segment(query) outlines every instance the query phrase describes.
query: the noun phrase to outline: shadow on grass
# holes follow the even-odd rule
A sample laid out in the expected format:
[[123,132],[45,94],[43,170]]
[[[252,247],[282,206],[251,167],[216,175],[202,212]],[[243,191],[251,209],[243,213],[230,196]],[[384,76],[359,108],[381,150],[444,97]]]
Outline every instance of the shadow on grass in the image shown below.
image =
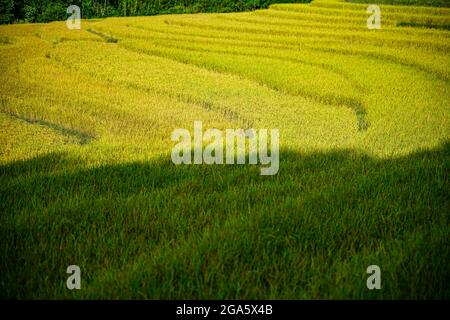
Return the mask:
[[[0,237],[0,291],[2,297],[13,298],[285,298],[449,298],[449,186],[450,143],[439,149],[421,152],[398,159],[378,160],[350,151],[304,154],[288,151],[281,152],[280,170],[277,176],[261,177],[259,166],[174,166],[167,157],[148,163],[135,163],[86,169],[84,165],[63,154],[51,154],[30,160],[1,166]],[[82,272],[82,290],[69,291],[65,287],[66,267],[73,264],[80,265]],[[369,291],[366,286],[366,268],[374,263],[382,269],[382,290]]]

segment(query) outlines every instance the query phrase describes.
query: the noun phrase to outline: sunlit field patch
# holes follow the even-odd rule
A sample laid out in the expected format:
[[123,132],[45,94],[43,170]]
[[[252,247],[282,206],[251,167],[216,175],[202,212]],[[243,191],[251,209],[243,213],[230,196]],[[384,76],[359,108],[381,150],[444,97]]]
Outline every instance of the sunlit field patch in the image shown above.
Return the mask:
[[[450,8],[381,5],[381,30],[367,29],[367,5],[333,0],[316,0],[309,4],[274,4],[268,9],[242,13],[170,15],[82,20],[80,30],[69,30],[64,22],[0,26],[0,293],[5,298],[211,298],[222,299],[449,298],[450,229],[449,225],[450,51]],[[280,130],[280,162],[278,174],[270,177],[259,176],[259,168],[250,165],[176,166],[171,161],[171,132],[178,128],[191,128],[199,119],[205,128],[276,128]],[[66,288],[66,267],[75,264],[82,269],[82,289],[71,291]],[[382,290],[366,289],[366,267],[376,264],[382,269]]]

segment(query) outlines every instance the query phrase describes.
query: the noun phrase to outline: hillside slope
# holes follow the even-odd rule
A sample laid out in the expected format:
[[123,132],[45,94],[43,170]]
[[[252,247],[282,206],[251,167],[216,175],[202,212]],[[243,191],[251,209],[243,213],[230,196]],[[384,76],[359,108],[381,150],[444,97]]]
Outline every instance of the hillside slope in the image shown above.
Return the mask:
[[[449,298],[449,209],[450,63],[449,8],[382,6],[382,29],[367,30],[367,5],[318,0],[309,4],[276,4],[267,9],[244,13],[179,15],[83,20],[81,30],[68,30],[64,22],[0,26],[0,213],[0,296],[16,298],[401,298]],[[279,128],[281,137],[280,172],[274,177],[261,177],[258,165],[222,166],[218,165],[176,166],[170,160],[172,130],[180,127],[192,131],[195,120],[203,121],[203,128]],[[83,289],[75,292],[65,289],[66,266],[79,264],[83,271]],[[379,264],[383,272],[383,290],[366,290],[367,266]]]

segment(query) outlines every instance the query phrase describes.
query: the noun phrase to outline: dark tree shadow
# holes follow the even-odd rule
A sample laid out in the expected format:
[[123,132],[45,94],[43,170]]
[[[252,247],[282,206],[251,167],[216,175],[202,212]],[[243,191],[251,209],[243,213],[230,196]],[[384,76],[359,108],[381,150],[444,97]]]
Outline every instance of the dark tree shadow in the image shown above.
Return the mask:
[[[169,157],[148,163],[135,163],[86,169],[83,164],[65,154],[53,154],[0,166],[1,182],[0,291],[2,297],[13,298],[312,298],[449,298],[449,183],[450,143],[438,149],[420,152],[397,159],[378,160],[350,151],[304,154],[283,150],[278,176],[260,177],[260,166],[174,166]],[[65,289],[66,267],[77,263],[83,270],[83,289],[75,292]],[[369,291],[366,286],[366,268],[372,264],[381,265],[383,290]]]

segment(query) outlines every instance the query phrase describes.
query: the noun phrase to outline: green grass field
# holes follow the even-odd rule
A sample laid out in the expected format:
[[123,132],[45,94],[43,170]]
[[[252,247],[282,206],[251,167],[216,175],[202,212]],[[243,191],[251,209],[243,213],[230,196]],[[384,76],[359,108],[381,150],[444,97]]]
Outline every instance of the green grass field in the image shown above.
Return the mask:
[[[367,30],[367,5],[330,0],[316,0],[309,4],[276,4],[269,9],[243,13],[179,15],[83,20],[81,30],[69,30],[64,22],[0,26],[0,298],[62,298],[235,299],[415,299],[450,298],[450,206],[449,183],[450,155],[450,30],[450,8],[381,5],[382,29]],[[276,176],[261,176],[257,165],[174,165],[169,157],[174,144],[170,135],[175,128],[192,129],[195,120],[202,120],[204,128],[278,128],[280,132],[280,169]],[[66,267],[73,264],[81,267],[82,290],[66,289]],[[382,290],[367,290],[368,265],[381,266]]]

